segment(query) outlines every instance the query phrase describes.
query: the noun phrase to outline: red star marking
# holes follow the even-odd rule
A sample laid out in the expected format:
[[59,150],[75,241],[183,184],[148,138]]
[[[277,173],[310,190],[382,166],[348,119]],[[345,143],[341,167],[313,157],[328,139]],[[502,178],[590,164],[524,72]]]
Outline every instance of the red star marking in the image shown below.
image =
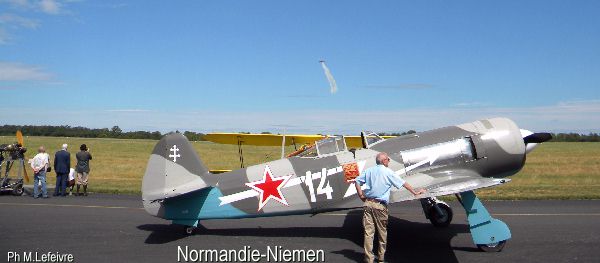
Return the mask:
[[287,182],[291,177],[291,175],[274,178],[272,177],[272,173],[268,165],[266,164],[262,180],[257,181],[245,184],[260,193],[259,205],[258,210],[260,211],[269,200],[273,199],[287,206],[289,206],[284,196],[281,191],[281,189]]

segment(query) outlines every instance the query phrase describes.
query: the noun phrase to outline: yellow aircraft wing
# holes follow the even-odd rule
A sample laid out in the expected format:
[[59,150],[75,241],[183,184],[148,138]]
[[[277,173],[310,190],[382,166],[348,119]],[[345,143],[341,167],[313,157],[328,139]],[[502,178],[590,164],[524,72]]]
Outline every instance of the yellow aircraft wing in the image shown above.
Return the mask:
[[[352,148],[361,148],[363,147],[362,140],[361,136],[344,136],[347,148],[349,149]],[[382,138],[387,139],[397,137],[395,136],[379,136]]]
[[[222,144],[236,144],[240,143],[244,145],[273,146],[282,146],[283,135],[273,134],[254,134],[232,133],[208,133],[204,138],[209,141]],[[311,144],[328,136],[322,135],[285,135],[285,145],[287,146],[297,144],[295,145]],[[361,136],[344,136],[346,142],[347,148],[361,148],[362,146]],[[395,136],[380,136],[383,138],[391,138]]]
[[[204,136],[205,139],[212,142],[223,144],[236,144],[241,143],[244,145],[273,146],[282,146],[283,135],[273,134],[254,134],[232,133],[209,133]],[[315,143],[314,142],[326,137],[321,135],[285,135],[285,145],[287,146],[296,144],[298,145]]]

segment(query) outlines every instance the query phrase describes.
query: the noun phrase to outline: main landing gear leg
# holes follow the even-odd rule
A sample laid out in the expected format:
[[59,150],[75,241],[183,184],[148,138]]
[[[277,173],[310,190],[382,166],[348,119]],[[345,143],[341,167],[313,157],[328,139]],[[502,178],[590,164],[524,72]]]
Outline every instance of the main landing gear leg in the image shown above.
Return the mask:
[[188,235],[193,235],[195,230],[196,230],[198,224],[198,220],[173,220],[173,223],[176,224],[183,225],[184,228],[183,229],[185,234]]
[[480,201],[472,191],[461,192],[457,197],[464,208],[466,212],[473,241],[480,250],[487,252],[500,252],[503,248],[507,240],[511,238],[510,230],[505,223],[492,217]]

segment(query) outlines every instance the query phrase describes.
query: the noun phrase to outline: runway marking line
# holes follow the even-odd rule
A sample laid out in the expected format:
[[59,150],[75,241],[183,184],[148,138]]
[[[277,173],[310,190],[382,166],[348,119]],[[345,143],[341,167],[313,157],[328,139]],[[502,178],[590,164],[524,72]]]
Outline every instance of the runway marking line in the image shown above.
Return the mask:
[[[600,213],[541,213],[537,214],[531,213],[515,214],[517,213],[509,214],[511,213],[506,213],[504,214],[501,213],[497,214],[491,214],[494,216],[600,216]],[[330,214],[322,214],[320,215],[331,216],[347,216],[347,214],[337,213],[332,213]],[[415,214],[408,214],[390,213],[390,215],[394,215],[411,216]],[[358,214],[355,216],[362,216],[362,214]]]
[[90,208],[94,208],[115,209],[128,209],[139,210],[143,210],[143,208],[130,207],[112,206],[89,205],[85,205],[65,204],[50,204],[30,203],[0,203],[0,205],[6,205],[27,206],[44,206],[65,207],[75,207]]

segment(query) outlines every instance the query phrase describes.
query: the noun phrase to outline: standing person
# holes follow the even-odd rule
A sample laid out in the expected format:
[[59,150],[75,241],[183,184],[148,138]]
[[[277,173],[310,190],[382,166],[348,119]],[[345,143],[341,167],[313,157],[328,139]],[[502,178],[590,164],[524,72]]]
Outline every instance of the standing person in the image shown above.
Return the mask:
[[39,191],[38,186],[41,182],[42,198],[48,198],[46,184],[46,173],[49,166],[49,155],[45,151],[44,146],[40,146],[38,150],[38,154],[33,158],[31,162],[31,166],[34,172],[34,192],[33,197],[38,199],[39,195]]
[[[377,231],[379,243],[378,256],[378,262],[384,262],[384,258],[386,249],[387,235],[388,209],[387,205],[389,202],[390,190],[392,186],[397,188],[404,187],[414,195],[425,193],[425,189],[413,190],[412,186],[398,176],[388,167],[390,159],[386,153],[380,152],[376,157],[376,166],[367,169],[358,176],[355,181],[355,185],[359,197],[364,203],[363,223],[365,232],[364,237],[365,261],[369,263],[374,262],[373,244],[374,234]],[[365,184],[369,187],[363,191],[360,187]]]
[[77,176],[77,190],[76,195],[80,195],[79,190],[80,192],[80,186],[83,186],[84,196],[87,196],[87,191],[88,179],[90,168],[89,161],[92,160],[92,156],[89,152],[85,143],[80,146],[80,152],[76,153],[77,164],[76,168]]
[[67,144],[62,144],[62,150],[55,152],[54,167],[57,176],[55,189],[54,196],[66,196],[66,188],[68,176],[70,169],[70,154],[67,150],[68,146]]
[[70,190],[69,191],[69,195],[72,195],[73,189],[75,185],[75,169],[71,167],[68,176],[68,181],[67,186]]

